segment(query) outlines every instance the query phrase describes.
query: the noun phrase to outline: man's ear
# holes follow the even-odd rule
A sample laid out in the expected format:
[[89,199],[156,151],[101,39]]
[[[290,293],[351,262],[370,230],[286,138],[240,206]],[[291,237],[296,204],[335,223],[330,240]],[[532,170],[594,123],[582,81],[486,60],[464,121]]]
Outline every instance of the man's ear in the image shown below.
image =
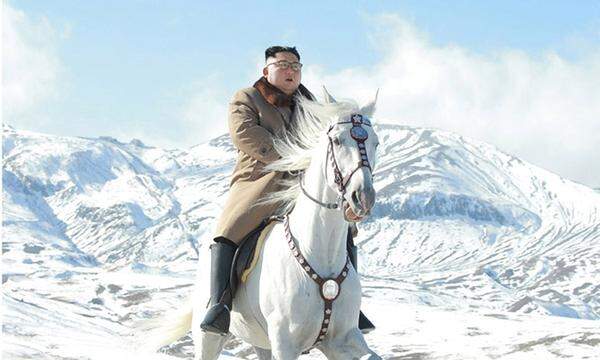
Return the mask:
[[266,66],[264,67],[262,72],[264,77],[266,77],[268,74],[268,69]]

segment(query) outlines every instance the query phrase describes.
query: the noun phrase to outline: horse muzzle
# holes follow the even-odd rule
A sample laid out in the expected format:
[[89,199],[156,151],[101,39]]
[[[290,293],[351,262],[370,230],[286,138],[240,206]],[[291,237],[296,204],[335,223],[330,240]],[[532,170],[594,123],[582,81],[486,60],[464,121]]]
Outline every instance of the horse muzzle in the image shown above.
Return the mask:
[[369,215],[372,208],[375,202],[375,190],[371,187],[364,190],[357,190],[352,192],[349,202],[348,200],[344,201],[343,208],[344,216],[347,221],[356,222],[363,220],[363,218]]

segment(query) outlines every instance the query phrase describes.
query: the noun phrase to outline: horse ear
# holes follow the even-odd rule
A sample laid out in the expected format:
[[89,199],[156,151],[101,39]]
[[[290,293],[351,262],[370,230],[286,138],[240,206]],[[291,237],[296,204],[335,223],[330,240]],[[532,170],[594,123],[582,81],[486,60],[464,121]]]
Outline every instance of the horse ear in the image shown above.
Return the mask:
[[336,101],[329,93],[325,87],[324,85],[323,87],[323,95],[325,103],[336,103]]
[[379,89],[377,89],[375,96],[375,98],[360,109],[361,114],[362,114],[368,117],[372,117],[375,111],[377,99],[378,97]]

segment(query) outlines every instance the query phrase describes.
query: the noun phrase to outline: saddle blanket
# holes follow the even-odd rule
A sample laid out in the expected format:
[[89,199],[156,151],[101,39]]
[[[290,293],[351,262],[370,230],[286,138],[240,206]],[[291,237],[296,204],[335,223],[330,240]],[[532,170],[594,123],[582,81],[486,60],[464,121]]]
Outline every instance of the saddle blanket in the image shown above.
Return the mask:
[[248,277],[254,268],[259,258],[264,241],[278,221],[282,221],[277,217],[272,217],[262,221],[260,225],[246,236],[236,251],[234,256],[232,268],[230,276],[230,284],[233,295],[240,283],[245,283]]

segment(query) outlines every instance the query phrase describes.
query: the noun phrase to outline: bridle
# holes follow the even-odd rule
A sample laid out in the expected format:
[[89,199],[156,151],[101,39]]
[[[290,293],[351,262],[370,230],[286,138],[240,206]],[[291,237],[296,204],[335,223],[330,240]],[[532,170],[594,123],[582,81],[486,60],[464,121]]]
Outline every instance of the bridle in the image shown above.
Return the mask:
[[[331,124],[327,132],[328,141],[327,156],[325,163],[325,175],[327,180],[327,164],[331,164],[334,175],[334,181],[338,187],[339,197],[336,203],[323,203],[308,194],[303,185],[303,177],[300,178],[300,186],[304,195],[316,203],[328,209],[338,209],[343,201],[347,185],[354,174],[363,167],[368,168],[372,176],[372,168],[369,161],[366,150],[365,142],[368,138],[368,132],[361,126],[371,126],[370,121],[359,114],[352,114],[349,121],[345,121]],[[346,254],[346,261],[342,269],[337,276],[330,278],[324,278],[320,276],[308,262],[299,249],[291,233],[288,214],[284,218],[284,227],[287,240],[294,257],[302,268],[313,281],[318,285],[321,296],[324,302],[323,317],[319,333],[312,347],[319,345],[326,337],[331,319],[334,300],[339,296],[342,283],[348,275],[351,264],[349,257]],[[347,175],[343,176],[336,159],[333,140],[329,134],[337,124],[348,124],[349,122],[353,125],[350,130],[352,138],[356,141],[361,158],[356,168]]]
[[[368,133],[362,126],[371,126],[370,121],[359,114],[352,114],[349,121],[345,121],[332,124],[327,131],[327,135],[329,142],[327,150],[327,158],[325,162],[326,167],[330,160],[334,175],[334,182],[338,185],[339,197],[336,203],[323,203],[308,194],[303,186],[303,179],[302,174],[299,182],[303,193],[310,199],[321,206],[331,209],[338,209],[344,200],[344,195],[346,192],[346,187],[354,173],[363,167],[368,168],[372,176],[372,168],[369,161],[366,150],[365,142],[368,138]],[[295,259],[301,267],[314,282],[318,285],[320,294],[324,302],[323,314],[323,318],[318,335],[312,346],[313,347],[318,346],[325,338],[328,332],[332,314],[334,300],[339,296],[342,283],[348,275],[351,265],[350,258],[346,254],[346,261],[342,269],[337,276],[329,278],[324,278],[320,276],[308,262],[301,252],[291,233],[288,214],[283,219],[285,232],[289,247]],[[329,134],[337,124],[346,124],[350,122],[353,126],[350,130],[351,136],[356,142],[361,156],[361,160],[356,168],[346,176],[343,175],[338,165],[335,154],[333,140]],[[327,167],[325,170],[325,175],[327,180]]]
[[[343,201],[346,191],[346,187],[354,173],[363,167],[368,168],[372,178],[372,168],[369,161],[366,149],[365,142],[368,138],[368,132],[362,126],[367,126],[371,127],[371,122],[360,114],[350,114],[350,121],[344,121],[331,124],[327,132],[328,144],[326,159],[326,164],[330,161],[334,175],[334,181],[338,188],[339,195],[336,203],[324,203],[316,199],[307,193],[303,185],[303,177],[300,178],[300,187],[304,195],[317,204],[328,209],[338,209]],[[356,141],[361,159],[355,169],[344,177],[338,165],[335,154],[333,140],[329,134],[334,129],[336,125],[350,123],[354,126],[350,129],[351,137]],[[325,168],[326,180],[328,172]]]

